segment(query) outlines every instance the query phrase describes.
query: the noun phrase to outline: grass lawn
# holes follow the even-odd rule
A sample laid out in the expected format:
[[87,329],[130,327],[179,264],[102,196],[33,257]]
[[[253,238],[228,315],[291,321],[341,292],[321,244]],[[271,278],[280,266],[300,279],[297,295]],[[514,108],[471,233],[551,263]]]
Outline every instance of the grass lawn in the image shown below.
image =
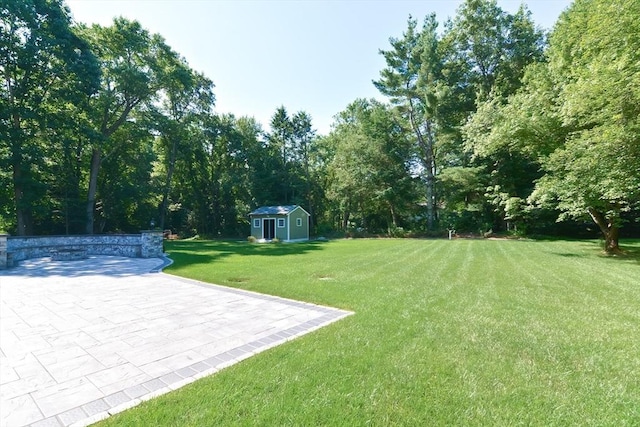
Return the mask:
[[166,272],[200,280],[351,310],[356,314],[310,334],[246,360],[227,369],[104,421],[101,425],[219,426],[224,425],[296,426],[479,425],[640,425],[640,241],[622,241],[631,254],[623,258],[602,257],[596,241],[531,241],[379,239],[268,245],[215,241],[171,242],[166,248],[176,262]]

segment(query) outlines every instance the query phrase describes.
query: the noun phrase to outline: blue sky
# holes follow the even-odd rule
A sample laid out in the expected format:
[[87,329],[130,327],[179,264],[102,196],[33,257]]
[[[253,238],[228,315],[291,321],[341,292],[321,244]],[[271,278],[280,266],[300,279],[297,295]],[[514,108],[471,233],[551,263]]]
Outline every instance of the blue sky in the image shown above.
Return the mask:
[[[420,20],[433,11],[441,25],[449,17],[453,17],[462,1],[452,0],[316,0],[66,0],[77,23],[109,25],[116,16],[137,20],[150,32],[161,34],[170,46],[187,60],[191,67],[205,74],[216,84],[216,110],[221,113],[232,113],[238,116],[254,116],[268,131],[270,119],[278,106],[284,105],[291,114],[302,109],[312,116],[314,128],[321,134],[328,133],[334,116],[357,98],[375,98],[384,100],[372,84],[385,64],[378,50],[389,48],[389,37],[399,37],[405,29],[409,13]],[[545,29],[551,29],[561,12],[569,6],[571,0],[528,0],[527,4],[537,25]],[[510,12],[516,12],[521,0],[498,0],[499,6]]]

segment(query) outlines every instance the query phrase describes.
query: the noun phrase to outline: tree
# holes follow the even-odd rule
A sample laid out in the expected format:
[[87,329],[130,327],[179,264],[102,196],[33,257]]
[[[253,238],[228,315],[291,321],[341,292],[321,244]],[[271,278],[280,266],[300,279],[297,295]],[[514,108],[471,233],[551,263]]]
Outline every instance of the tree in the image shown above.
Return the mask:
[[619,252],[619,233],[623,214],[637,208],[640,197],[640,28],[640,4],[634,1],[578,0],[563,14],[550,37],[547,63],[529,65],[522,89],[510,97],[507,104],[485,104],[466,128],[468,139],[477,154],[487,156],[502,152],[519,155],[539,166],[542,172],[528,201],[535,207],[561,210],[560,218],[591,218],[604,235],[606,252]]
[[146,127],[139,125],[144,121],[140,114],[135,114],[132,121],[127,121],[114,132],[109,139],[113,147],[108,155],[102,161],[98,184],[100,191],[100,199],[96,207],[95,220],[95,232],[102,233],[108,231],[135,233],[148,228],[150,219],[155,218],[157,211],[156,199],[157,189],[152,181],[152,170],[156,155],[153,151],[153,143],[154,137]]
[[487,187],[487,173],[483,166],[474,167],[452,166],[443,170],[439,176],[439,188],[447,196],[443,197],[441,220],[448,229],[454,229],[460,232],[476,232],[480,230],[485,231],[487,227],[486,220],[484,216],[484,194]]
[[381,78],[373,83],[379,91],[390,98],[392,104],[396,106],[401,114],[406,117],[416,138],[421,170],[425,184],[426,194],[427,229],[434,230],[437,214],[435,185],[436,175],[436,142],[438,135],[438,101],[442,94],[440,73],[442,66],[441,58],[438,53],[437,22],[434,13],[425,18],[422,28],[417,30],[417,21],[409,17],[407,30],[401,39],[390,38],[391,50],[387,51],[381,50],[380,53],[384,56],[387,67],[381,71]]
[[[309,162],[310,154],[313,149],[315,134],[312,125],[311,117],[304,111],[300,111],[292,115],[288,113],[285,107],[281,106],[276,111],[272,117],[270,125],[271,131],[267,136],[267,145],[266,149],[273,152],[269,157],[271,172],[265,170],[265,182],[270,182],[271,203],[300,204],[311,203],[310,167]],[[313,209],[308,204],[307,209]]]
[[300,189],[301,197],[305,202],[309,213],[310,213],[312,221],[315,221],[314,203],[312,193],[313,184],[311,174],[311,158],[314,147],[316,135],[312,125],[312,120],[310,115],[303,111],[299,111],[293,117],[291,121],[293,144],[294,158],[296,162],[296,166],[298,177],[296,181],[301,183],[302,188]]
[[[468,174],[482,174],[480,181],[485,183],[486,196],[481,206],[476,207],[478,224],[487,229],[502,229],[505,223],[508,229],[511,224],[506,219],[505,200],[511,200],[509,206],[516,206],[515,199],[525,199],[532,192],[534,180],[540,177],[538,160],[510,147],[514,142],[506,140],[504,144],[488,140],[486,128],[499,127],[504,123],[512,123],[510,115],[503,112],[502,107],[509,97],[521,87],[526,66],[543,61],[544,34],[534,26],[530,13],[523,4],[513,16],[502,10],[494,0],[467,0],[460,8],[454,19],[448,23],[443,42],[445,53],[445,71],[447,75],[456,77],[457,81],[449,80],[449,85],[458,93],[458,97],[448,97],[446,107],[452,132],[451,143],[446,147],[450,160],[456,152],[460,160],[453,166],[469,168]],[[444,203],[455,207],[455,200],[448,200],[448,192],[443,192]],[[464,116],[460,121],[460,111],[466,110]],[[455,119],[459,120],[457,130],[455,126]],[[468,191],[477,192],[473,186]],[[476,180],[466,181],[475,184]]]
[[530,63],[542,61],[543,57],[544,37],[542,32],[536,28],[532,20],[530,11],[522,4],[514,16],[498,7],[496,0],[466,0],[458,10],[454,19],[446,24],[447,29],[443,38],[443,44],[448,64],[444,65],[450,74],[453,68],[459,68],[458,72],[453,74],[460,80],[454,83],[470,90],[477,105],[492,97],[500,97],[505,98],[516,91],[520,86],[525,67]]
[[190,69],[187,63],[174,52],[168,50],[160,56],[160,61],[165,62],[161,65],[166,71],[161,75],[159,85],[162,94],[158,105],[150,107],[151,126],[158,132],[161,144],[156,146],[162,150],[162,157],[165,163],[165,177],[162,190],[162,198],[159,210],[159,227],[164,229],[165,221],[175,166],[179,153],[191,149],[193,133],[191,127],[196,126],[203,127],[203,122],[211,113],[215,98],[213,94],[213,83],[203,75]]
[[415,198],[413,181],[409,169],[412,148],[403,128],[399,123],[389,107],[374,100],[358,99],[347,106],[345,110],[337,115],[333,130],[323,143],[332,154],[327,165],[327,172],[330,178],[327,194],[340,213],[342,229],[346,229],[352,217],[358,217],[360,227],[371,229],[391,229],[401,226],[401,218]]
[[74,33],[70,26],[69,13],[60,0],[27,0],[19,2],[3,2],[0,12],[0,71],[3,81],[0,91],[0,131],[3,143],[2,167],[12,170],[13,196],[17,235],[33,234],[33,224],[31,217],[35,204],[41,197],[42,179],[36,163],[47,158],[45,154],[47,131],[47,118],[53,115],[67,104],[81,104],[80,97],[92,94],[97,88],[99,70],[94,56],[86,43]]
[[[248,196],[250,184],[248,171],[249,167],[247,151],[244,144],[256,141],[251,139],[251,134],[242,133],[250,129],[244,119],[237,120],[233,115],[226,114],[213,117],[206,131],[209,157],[208,172],[208,183],[209,192],[212,196],[210,204],[211,208],[213,231],[216,235],[238,235],[237,223],[242,214],[248,214],[250,202]],[[245,137],[250,138],[246,142]]]
[[[535,182],[542,177],[542,156],[550,153],[564,135],[560,119],[552,112],[557,111],[557,106],[551,102],[549,97],[553,91],[553,87],[546,72],[546,65],[540,63],[530,66],[523,81],[525,85],[523,89],[509,97],[507,102],[498,97],[492,98],[482,103],[462,128],[465,147],[471,153],[473,161],[485,167],[485,201],[494,213],[493,225],[494,229],[504,223],[509,229],[511,220],[506,217],[515,218],[505,208],[508,200],[510,206],[522,206],[535,187]],[[539,114],[542,107],[547,114]],[[524,218],[520,215],[520,225]]]
[[550,39],[549,54],[549,68],[554,80],[563,128],[568,130],[567,136],[543,162],[546,173],[536,187],[535,200],[554,198],[565,216],[576,217],[587,215],[598,225],[605,239],[605,251],[612,253],[619,252],[619,230],[622,225],[621,213],[637,208],[640,200],[640,3],[632,0],[577,0],[561,17]]
[[292,139],[293,128],[291,120],[285,106],[279,106],[273,116],[270,123],[271,131],[267,138],[270,148],[275,151],[280,153],[278,164],[272,172],[275,178],[275,182],[279,184],[278,195],[275,196],[277,203],[290,203],[292,196],[292,191],[289,173],[289,163],[293,160]]
[[91,139],[94,135],[87,117],[87,95],[76,98],[77,103],[56,103],[56,107],[51,109],[47,119],[47,131],[43,138],[41,157],[44,164],[40,164],[42,190],[47,192],[31,212],[39,214],[34,218],[34,230],[39,233],[66,234],[83,233],[86,218],[82,215],[85,200],[86,170],[87,158]]
[[229,192],[228,213],[225,222],[227,226],[225,231],[229,234],[238,235],[245,233],[248,227],[248,213],[261,203],[256,203],[261,191],[255,187],[259,184],[255,181],[254,174],[257,168],[263,166],[263,159],[262,154],[264,146],[262,126],[253,117],[241,117],[234,120],[234,129],[237,136],[230,146],[229,154],[230,160],[227,176]]
[[111,137],[131,116],[132,111],[155,96],[160,87],[162,70],[158,61],[159,54],[168,52],[163,39],[157,35],[152,36],[135,21],[129,21],[123,18],[116,18],[112,26],[108,27],[95,26],[83,29],[82,33],[90,42],[99,59],[102,70],[101,86],[97,95],[91,98],[91,119],[97,136],[92,142],[86,209],[86,234],[94,233],[94,217],[99,174],[102,161],[117,149]]

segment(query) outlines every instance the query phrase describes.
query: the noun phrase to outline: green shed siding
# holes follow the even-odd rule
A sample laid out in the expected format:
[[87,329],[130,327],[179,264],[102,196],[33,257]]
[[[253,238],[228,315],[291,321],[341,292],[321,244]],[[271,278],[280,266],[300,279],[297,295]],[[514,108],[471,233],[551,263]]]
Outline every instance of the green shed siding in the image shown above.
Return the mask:
[[[286,216],[278,216],[276,220],[276,226],[275,230],[276,234],[276,238],[282,241],[287,240],[287,226],[288,228],[287,221],[288,223]],[[284,219],[285,226],[281,228],[279,227],[278,226],[278,219]]]
[[309,216],[304,210],[300,209],[296,209],[290,213],[289,218],[289,240],[309,239]]
[[[261,239],[262,237],[262,224],[261,219],[255,217],[251,217],[250,222],[251,230],[250,235],[257,239]],[[259,223],[259,226],[257,227],[254,226],[255,219],[258,219]]]

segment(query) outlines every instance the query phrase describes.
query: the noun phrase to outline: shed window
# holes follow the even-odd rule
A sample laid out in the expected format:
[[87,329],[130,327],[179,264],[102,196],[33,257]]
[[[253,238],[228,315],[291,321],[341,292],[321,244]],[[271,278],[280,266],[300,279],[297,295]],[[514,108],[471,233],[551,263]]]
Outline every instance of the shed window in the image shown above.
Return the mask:
[[302,218],[297,218],[296,221],[296,225],[299,227],[303,226],[302,225]]
[[278,228],[284,228],[285,226],[285,219],[283,218],[278,218],[277,222],[278,226]]
[[256,228],[260,228],[260,219],[254,219],[253,222],[253,227]]

